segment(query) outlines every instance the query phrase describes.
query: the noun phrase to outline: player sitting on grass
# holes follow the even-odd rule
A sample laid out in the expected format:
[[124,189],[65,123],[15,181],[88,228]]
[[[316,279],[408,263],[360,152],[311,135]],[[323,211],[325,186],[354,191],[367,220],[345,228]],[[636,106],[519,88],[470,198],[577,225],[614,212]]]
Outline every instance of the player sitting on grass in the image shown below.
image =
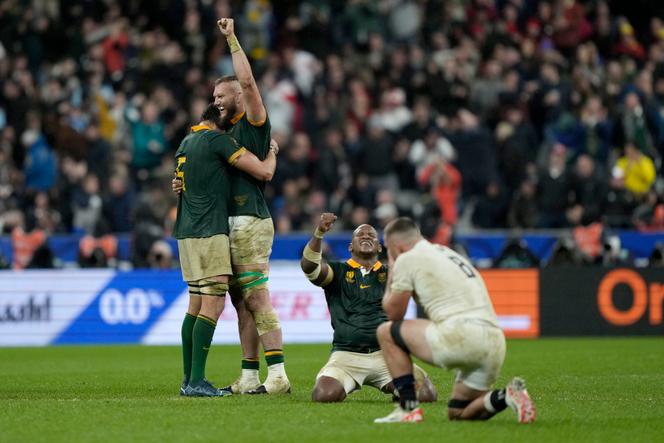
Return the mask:
[[[376,328],[387,319],[381,304],[387,278],[387,269],[378,259],[381,247],[376,230],[372,226],[365,224],[355,229],[349,249],[352,258],[345,262],[327,262],[321,258],[321,240],[337,218],[333,213],[323,213],[313,236],[305,247],[301,261],[302,269],[312,283],[324,288],[334,333],[332,353],[327,363],[319,372],[311,399],[316,402],[342,402],[348,394],[366,385],[372,386],[386,393],[393,393],[394,389],[389,372],[376,338]],[[414,369],[418,382],[418,398],[424,402],[436,401],[437,393],[432,383],[423,370],[415,365]]]
[[[451,249],[430,243],[422,237],[416,224],[409,218],[398,218],[385,227],[385,244],[388,250],[390,274],[382,304],[390,320],[379,327],[377,337],[401,402],[391,414],[375,420],[376,423],[417,422],[424,420],[422,411],[418,406],[411,354],[427,362],[444,368],[457,370],[456,380],[448,406],[448,416],[451,420],[462,419],[469,420],[488,419],[509,406],[516,412],[519,423],[534,422],[536,412],[522,379],[514,378],[505,389],[491,390],[504,361],[505,351],[505,337],[500,328],[484,282],[478,271]],[[428,319],[403,320],[411,296],[425,309]]]

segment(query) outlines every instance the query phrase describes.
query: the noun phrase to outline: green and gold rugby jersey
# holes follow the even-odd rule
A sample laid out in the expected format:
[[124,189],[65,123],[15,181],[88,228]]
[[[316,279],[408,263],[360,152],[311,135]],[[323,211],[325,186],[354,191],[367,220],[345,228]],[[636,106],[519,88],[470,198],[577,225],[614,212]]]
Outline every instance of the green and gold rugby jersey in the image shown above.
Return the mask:
[[183,181],[183,190],[179,197],[177,215],[173,235],[176,239],[191,238],[200,238],[229,233],[228,217],[229,215],[228,206],[230,194],[230,184],[229,171],[237,160],[246,151],[231,135],[221,133],[203,125],[193,126],[191,133],[184,138],[175,155],[177,163],[176,175]]
[[376,335],[376,331],[379,325],[388,320],[382,306],[382,301],[385,289],[387,277],[387,268],[380,261],[376,262],[368,274],[362,275],[360,264],[352,259],[345,262],[329,262],[334,274],[334,278],[324,289],[334,331],[333,350],[368,353],[380,350]]
[[[231,199],[229,203],[229,216],[249,215],[264,219],[271,217],[264,196],[265,183],[240,170],[232,170],[231,175]],[[231,121],[233,125],[229,132],[241,145],[246,147],[263,162],[268,153],[271,136],[271,127],[268,117],[265,121],[252,124],[247,117],[245,112],[234,117]]]

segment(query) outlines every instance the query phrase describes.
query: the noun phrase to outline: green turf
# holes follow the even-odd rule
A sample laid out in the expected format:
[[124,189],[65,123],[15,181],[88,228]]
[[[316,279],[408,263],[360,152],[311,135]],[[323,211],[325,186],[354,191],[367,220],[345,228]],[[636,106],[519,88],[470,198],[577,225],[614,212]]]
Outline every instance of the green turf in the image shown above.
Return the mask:
[[[662,339],[630,339],[564,339],[509,342],[507,358],[499,384],[517,374],[525,377],[539,409],[538,421],[531,425],[517,425],[513,412],[507,411],[487,422],[449,422],[444,418],[445,402],[425,406],[425,423],[412,425],[374,425],[372,419],[392,411],[388,397],[368,387],[352,395],[342,404],[312,404],[309,400],[315,374],[327,357],[328,345],[292,345],[286,347],[287,370],[295,392],[290,396],[266,397],[235,396],[215,399],[190,399],[177,396],[180,379],[180,352],[178,347],[57,347],[26,349],[0,349],[0,442],[170,441],[270,442],[274,441],[361,442],[488,441],[566,442],[571,441],[664,441],[664,346]],[[239,371],[239,348],[217,346],[211,350],[208,377],[220,383],[230,381]],[[453,375],[427,366],[443,400],[447,398]]]

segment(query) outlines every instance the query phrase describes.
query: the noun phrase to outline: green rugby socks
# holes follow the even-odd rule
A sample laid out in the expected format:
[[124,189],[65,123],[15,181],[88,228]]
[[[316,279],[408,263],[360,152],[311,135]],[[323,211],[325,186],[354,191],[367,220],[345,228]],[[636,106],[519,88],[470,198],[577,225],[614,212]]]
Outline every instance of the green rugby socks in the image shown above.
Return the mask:
[[193,330],[192,366],[191,371],[190,384],[196,383],[205,378],[205,367],[208,354],[216,326],[216,321],[202,315],[198,315]]
[[184,382],[188,383],[191,375],[192,363],[193,331],[196,320],[196,316],[186,313],[183,321],[181,330],[183,363],[184,375]]
[[283,350],[279,349],[272,349],[270,350],[265,350],[264,354],[268,367],[280,363],[284,363],[284,355]]

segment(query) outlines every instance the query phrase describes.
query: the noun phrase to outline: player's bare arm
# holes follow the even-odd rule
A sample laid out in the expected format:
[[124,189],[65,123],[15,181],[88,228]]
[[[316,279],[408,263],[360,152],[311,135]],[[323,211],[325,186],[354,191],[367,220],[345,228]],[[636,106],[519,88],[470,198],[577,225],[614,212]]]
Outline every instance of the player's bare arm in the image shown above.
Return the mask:
[[395,266],[395,259],[393,254],[388,247],[388,266],[389,272],[385,292],[382,303],[383,308],[387,315],[389,320],[402,320],[405,315],[410,297],[412,296],[412,291],[392,291],[392,282],[396,267]]
[[222,18],[216,22],[221,32],[225,37],[230,48],[234,70],[242,90],[246,115],[249,122],[255,125],[261,125],[267,119],[267,114],[257,85],[252,72],[251,67],[246,55],[240,45],[234,31],[234,20],[230,18]]
[[[172,191],[177,194],[181,194],[183,187],[183,182],[179,177],[175,176],[172,180]],[[270,151],[274,153],[275,156],[279,153],[279,146],[275,139],[271,139],[270,144]],[[272,175],[263,180],[268,181],[271,180],[274,170],[272,170]],[[249,162],[253,162],[253,160],[246,160]],[[255,177],[262,180],[261,178],[254,176]],[[275,168],[276,166],[276,159],[275,161]]]
[[389,286],[387,286],[385,295],[382,304],[384,310],[389,320],[394,321],[403,319],[406,313],[409,301],[412,295],[412,291],[391,291]]
[[322,213],[316,228],[314,234],[305,247],[301,261],[301,268],[311,282],[317,286],[325,286],[331,282],[333,275],[332,269],[322,257],[322,239],[325,233],[329,231],[338,217],[332,213]]
[[246,149],[233,164],[233,166],[249,174],[258,180],[265,181],[270,181],[274,175],[276,168],[276,158],[279,150],[277,144],[272,139],[268,154],[264,160],[262,161],[252,153]]

